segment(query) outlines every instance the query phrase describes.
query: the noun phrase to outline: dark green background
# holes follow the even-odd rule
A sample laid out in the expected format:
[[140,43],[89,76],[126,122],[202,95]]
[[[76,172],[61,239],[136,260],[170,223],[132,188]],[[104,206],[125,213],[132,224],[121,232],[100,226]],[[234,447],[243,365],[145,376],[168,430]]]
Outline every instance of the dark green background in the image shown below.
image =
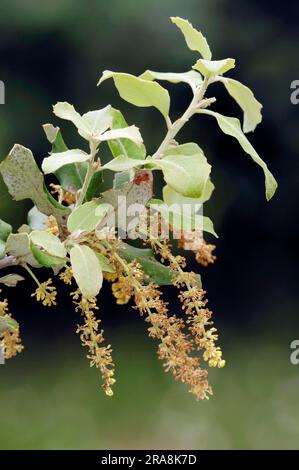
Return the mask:
[[[218,263],[201,272],[219,330],[227,367],[211,374],[215,395],[209,402],[198,403],[164,373],[155,356],[155,345],[146,336],[146,327],[133,309],[114,307],[108,287],[101,294],[100,311],[107,338],[114,346],[118,380],[114,398],[106,398],[101,392],[96,371],[89,368],[74,331],[78,318],[60,290],[59,306],[52,310],[42,309],[29,297],[34,285],[30,281],[16,290],[6,291],[16,318],[21,324],[26,349],[23,354],[0,368],[0,448],[299,448],[299,368],[290,364],[290,342],[299,336],[298,307],[298,140],[299,106],[290,104],[290,83],[298,78],[299,13],[298,2],[217,0],[145,0],[75,1],[2,0],[0,20],[0,78],[6,84],[6,104],[0,106],[0,160],[4,157],[15,142],[31,147],[39,163],[49,150],[41,128],[44,122],[58,123],[51,112],[51,105],[60,100],[70,101],[82,112],[111,104],[122,109],[129,123],[139,125],[149,152],[156,148],[165,131],[161,117],[155,110],[135,108],[121,101],[111,82],[106,82],[99,89],[95,86],[102,70],[109,69],[139,74],[147,68],[163,71],[183,71],[189,69],[197,56],[187,49],[180,33],[167,17],[177,15],[187,18],[207,36],[215,59],[235,57],[237,66],[231,75],[252,87],[263,106],[264,121],[249,138],[274,173],[279,183],[277,195],[269,204],[265,202],[262,172],[228,136],[222,136],[213,120],[196,117],[180,135],[181,142],[192,140],[199,142],[213,166],[212,175],[216,190],[204,213],[213,219],[220,238],[217,242]],[[12,203],[2,182],[0,188],[0,216],[18,227],[23,222],[28,203]],[[213,91],[218,98],[215,109],[228,115],[241,116],[240,111],[219,85]],[[172,111],[174,116],[182,112],[190,97],[188,90],[182,85],[168,87],[173,94]],[[69,124],[63,128],[66,140],[76,147],[82,143]],[[170,288],[166,293],[173,298],[175,292]]]

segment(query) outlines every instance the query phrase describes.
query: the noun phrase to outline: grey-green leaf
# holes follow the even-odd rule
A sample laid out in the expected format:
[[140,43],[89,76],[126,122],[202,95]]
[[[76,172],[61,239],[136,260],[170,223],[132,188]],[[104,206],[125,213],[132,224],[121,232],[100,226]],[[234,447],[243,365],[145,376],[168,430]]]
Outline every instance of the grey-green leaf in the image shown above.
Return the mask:
[[10,273],[12,274],[8,274],[0,278],[0,282],[8,287],[14,287],[16,286],[18,282],[25,280],[26,279],[22,276],[18,274]]
[[213,61],[201,59],[199,59],[193,67],[193,69],[195,69],[199,71],[202,75],[207,76],[211,76],[211,77],[215,76],[220,75],[235,67],[235,60],[231,58],[226,59]]
[[139,78],[146,80],[158,80],[167,81],[171,83],[186,83],[194,90],[203,83],[202,77],[199,73],[194,70],[189,71],[181,73],[163,73],[150,70],[146,70]]
[[103,219],[107,212],[109,208],[107,204],[102,204],[101,201],[94,200],[89,202],[85,203],[78,207],[74,209],[68,219],[67,226],[69,231],[72,233],[76,231],[87,231],[89,232],[94,230],[99,222]]
[[[55,175],[58,179],[59,183],[64,190],[69,192],[74,193],[82,187],[87,170],[88,166],[87,162],[80,163],[68,164],[62,167],[55,171]],[[66,145],[62,136],[61,131],[59,127],[55,127],[51,124],[42,125],[48,139],[52,145],[51,154],[64,152],[68,149]],[[92,193],[91,197],[94,195]]]
[[101,191],[101,187],[103,180],[103,173],[100,171],[96,171],[93,175],[87,190],[85,200],[89,202],[92,198],[97,197],[100,195]]
[[[192,207],[193,206],[186,203],[181,203],[177,202],[170,205],[161,200],[156,199],[152,199],[148,204],[151,209],[160,213],[167,223],[173,227],[180,232],[187,230],[187,231],[194,230],[199,230],[207,232],[213,235],[217,238],[219,238],[215,231],[211,219],[201,214],[196,212],[196,206]],[[188,204],[186,207],[184,204]]]
[[106,131],[111,125],[112,120],[111,111],[111,106],[109,105],[102,109],[93,111],[89,111],[81,116],[75,109],[74,106],[66,102],[59,102],[53,106],[53,111],[55,115],[63,119],[71,121],[75,125],[77,129],[79,134],[85,139],[89,141],[92,140],[99,141],[102,133]]
[[91,157],[80,149],[73,149],[71,150],[67,150],[63,152],[59,153],[55,153],[48,157],[43,160],[42,165],[42,169],[45,174],[54,173],[62,167],[71,164],[85,162]]
[[108,258],[103,255],[104,254],[98,253],[97,252],[95,253],[99,261],[102,271],[105,272],[114,273],[115,271],[115,269],[109,261]]
[[42,126],[48,140],[52,145],[52,153],[54,153],[63,152],[67,150],[67,147],[62,136],[62,135],[61,131],[59,127],[55,127],[51,124],[47,123]]
[[23,231],[22,233],[10,234],[6,242],[6,252],[11,255],[17,258],[21,261],[29,264],[34,267],[40,267],[40,265],[32,254],[30,246],[30,242],[29,235]]
[[[144,159],[146,155],[146,150],[144,144],[138,145],[130,139],[124,138],[117,138],[119,139],[110,140],[107,142],[110,149],[114,157],[121,155],[131,158]],[[124,117],[120,111],[116,109],[112,108],[112,129],[124,128],[128,127],[127,123]]]
[[192,206],[195,204],[202,204],[210,199],[212,194],[214,190],[214,185],[210,179],[208,179],[203,191],[202,195],[198,198],[191,198],[184,196],[176,191],[168,185],[165,185],[163,189],[163,199],[166,203],[170,205],[177,202],[189,204]]
[[6,241],[8,237],[12,231],[12,226],[1,219],[0,220],[0,239],[4,241]]
[[47,231],[41,230],[37,230],[31,232],[29,236],[30,240],[30,246],[34,257],[35,257],[39,264],[45,267],[52,267],[58,265],[64,265],[66,261],[66,257],[67,253],[65,248],[63,244],[58,237],[51,233]]
[[206,39],[200,31],[196,30],[188,20],[183,19],[179,17],[171,17],[171,21],[180,29],[184,36],[189,49],[196,51],[200,53],[204,59],[211,60],[212,54]]
[[261,108],[262,110],[262,105],[255,97],[251,90],[246,86],[240,82],[236,80],[230,78],[224,77],[218,77],[217,80],[223,83],[226,88],[228,92],[236,101],[243,111],[244,116],[243,123],[243,131],[246,133],[254,130],[259,123],[260,123],[262,119]]
[[38,209],[43,213],[47,215],[54,215],[59,223],[64,223],[69,211],[69,209],[59,204],[49,193],[45,187],[43,177],[36,164],[31,151],[23,146],[16,144],[12,149],[9,154],[0,165],[0,171],[11,196],[18,201],[24,199],[31,199]]
[[192,207],[202,204],[210,199],[211,196],[214,189],[214,185],[209,178],[206,185],[203,193],[201,197],[197,198],[190,198],[182,195],[166,184],[163,189],[163,199],[166,204],[170,205],[176,203],[184,204],[188,204]]
[[84,245],[76,245],[70,249],[70,258],[74,277],[83,296],[88,299],[89,298],[97,296],[102,286],[103,278],[102,271],[99,260],[97,256],[92,249]]
[[28,224],[31,230],[46,230],[48,227],[48,217],[39,211],[36,207],[37,206],[33,206],[29,211],[27,215],[27,218]]
[[119,155],[119,156],[110,161],[101,167],[102,170],[109,170],[113,171],[118,172],[126,171],[141,165],[143,165],[147,162],[144,160],[140,160],[134,159],[124,155]]
[[5,254],[5,243],[8,237],[12,231],[12,226],[4,221],[0,219],[0,260]]
[[166,119],[169,113],[170,101],[169,92],[157,83],[142,79],[138,77],[125,73],[120,73],[109,71],[104,71],[101,78],[98,83],[98,85],[108,78],[113,78],[116,87],[120,95],[123,99],[136,106],[141,107],[154,107],[158,109]]
[[51,233],[47,231],[40,230],[36,230],[31,232],[29,236],[31,243],[32,243],[45,251],[50,254],[61,258],[65,258],[67,253],[65,248],[63,244],[58,237]]
[[219,126],[224,133],[233,137],[237,139],[245,152],[250,155],[253,160],[263,169],[265,177],[266,199],[269,200],[273,197],[277,188],[277,183],[271,172],[269,170],[266,164],[260,157],[254,148],[243,133],[241,129],[240,121],[236,118],[230,117],[225,116],[210,110],[204,109],[199,111],[200,113],[209,115],[215,117],[217,121]]
[[0,317],[0,334],[10,330],[18,328],[18,323],[8,315],[5,315]]
[[211,168],[206,159],[201,149],[197,145],[197,153],[181,153],[185,150],[183,146],[178,146],[166,152],[161,160],[147,159],[148,162],[153,162],[156,167],[162,170],[166,183],[176,191],[181,194],[188,197],[201,197],[205,189],[210,174]]

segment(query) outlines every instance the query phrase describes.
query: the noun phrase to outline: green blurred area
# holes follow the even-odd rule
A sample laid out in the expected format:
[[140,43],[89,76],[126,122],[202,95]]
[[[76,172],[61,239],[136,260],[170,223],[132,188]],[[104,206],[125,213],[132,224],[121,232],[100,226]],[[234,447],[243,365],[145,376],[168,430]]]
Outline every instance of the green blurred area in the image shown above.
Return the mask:
[[208,401],[198,402],[167,374],[162,371],[161,364],[156,358],[154,344],[149,340],[144,342],[140,331],[125,330],[114,333],[112,340],[117,367],[116,376],[115,395],[111,398],[106,397],[100,389],[97,370],[88,368],[79,345],[70,347],[63,343],[29,344],[23,355],[1,366],[1,388],[0,392],[1,414],[0,449],[223,449],[283,449],[298,448],[299,437],[298,422],[299,418],[298,397],[299,383],[298,366],[290,365],[288,343],[282,340],[248,338],[228,339],[225,354],[228,363],[224,369],[210,373],[215,395]]

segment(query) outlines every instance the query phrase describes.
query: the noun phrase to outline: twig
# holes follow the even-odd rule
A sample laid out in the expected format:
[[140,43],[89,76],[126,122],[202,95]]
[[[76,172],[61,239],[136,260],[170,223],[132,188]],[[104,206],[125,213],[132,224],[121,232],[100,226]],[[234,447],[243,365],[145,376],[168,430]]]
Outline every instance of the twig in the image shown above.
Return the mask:
[[181,129],[184,125],[198,110],[203,99],[206,91],[209,84],[209,77],[206,77],[200,87],[196,89],[192,100],[190,104],[186,110],[181,117],[174,122],[168,122],[168,131],[164,139],[161,144],[157,150],[153,155],[153,158],[160,159],[162,158],[164,151],[168,148],[170,143]]
[[0,260],[0,269],[2,269],[10,266],[17,265],[18,263],[18,261],[16,257],[12,256],[8,256]]

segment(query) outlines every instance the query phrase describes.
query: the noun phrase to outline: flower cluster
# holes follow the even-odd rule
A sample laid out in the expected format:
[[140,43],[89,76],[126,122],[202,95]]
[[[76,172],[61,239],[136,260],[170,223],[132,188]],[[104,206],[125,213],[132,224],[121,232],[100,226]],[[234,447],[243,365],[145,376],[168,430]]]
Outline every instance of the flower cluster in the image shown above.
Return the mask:
[[59,278],[67,285],[71,285],[73,276],[73,273],[71,267],[66,267],[64,271],[63,271],[59,274]]
[[116,299],[116,303],[120,305],[127,304],[130,300],[133,295],[134,291],[129,278],[122,275],[120,275],[117,281],[115,281],[112,285],[112,292],[114,296]]
[[[219,347],[216,347],[215,343],[218,339],[217,331],[216,328],[210,326],[214,324],[210,320],[212,316],[212,312],[206,307],[207,301],[204,297],[206,293],[197,285],[197,281],[193,273],[190,273],[188,285],[190,287],[186,290],[181,290],[179,296],[184,310],[187,316],[187,324],[190,324],[189,329],[194,338],[195,343],[199,351],[203,350],[203,357],[206,362],[207,360],[210,367],[216,367],[220,368],[224,367],[225,362],[222,358],[222,353]],[[186,279],[182,282],[186,285]]]
[[53,234],[54,235],[58,235],[59,233],[59,229],[57,221],[55,217],[51,215],[47,217],[47,231]]
[[216,256],[212,254],[215,249],[215,245],[207,243],[203,240],[201,245],[199,249],[194,252],[195,254],[195,258],[198,263],[206,267],[208,264],[212,264],[216,261]]
[[114,366],[111,354],[113,353],[110,345],[106,346],[100,346],[104,341],[103,330],[99,328],[101,321],[96,319],[94,311],[98,309],[96,302],[96,298],[86,299],[81,295],[79,290],[72,293],[73,300],[76,306],[76,310],[81,312],[81,313],[84,318],[84,324],[77,327],[77,332],[80,336],[81,341],[83,346],[88,348],[88,352],[87,357],[90,362],[90,367],[95,366],[101,373],[103,382],[102,386],[106,395],[110,396],[114,395],[111,387],[115,384],[114,371]]
[[19,325],[13,320],[12,316],[9,312],[8,307],[8,303],[7,299],[2,300],[4,301],[0,301],[0,318],[4,324],[0,331],[0,345],[3,349],[4,358],[9,359],[13,357],[18,353],[22,352],[24,348],[21,342],[19,334]]
[[189,286],[186,292],[181,291],[179,296],[183,304],[183,309],[186,313],[187,319],[168,314],[168,304],[161,298],[162,294],[157,285],[149,280],[141,268],[140,264],[136,262],[127,263],[113,248],[113,242],[110,241],[108,255],[117,268],[117,279],[112,279],[112,292],[116,296],[118,303],[125,303],[133,297],[135,307],[150,325],[148,329],[150,337],[159,341],[158,356],[163,362],[165,371],[173,374],[174,378],[185,384],[190,392],[200,399],[208,398],[212,391],[207,379],[208,372],[202,368],[200,362],[200,357],[193,354],[204,349],[203,358],[212,366],[222,367],[225,363],[221,358],[221,351],[216,347],[214,341],[218,338],[214,333],[215,329],[206,331],[204,327],[208,326],[211,313],[205,308],[206,302],[203,298],[204,292],[199,288],[197,278],[193,273],[187,273],[182,270],[186,263],[184,257],[172,255],[169,245],[166,241],[151,240],[150,242],[155,251],[160,254],[164,262],[169,261],[169,268],[174,272],[174,284],[178,287],[185,285]]
[[215,342],[218,340],[217,329],[212,327],[213,323],[211,319],[213,312],[206,307],[208,301],[204,298],[206,293],[201,287],[201,283],[200,279],[195,273],[182,271],[186,261],[182,257],[173,255],[168,244],[165,240],[162,242],[158,240],[151,240],[151,244],[156,253],[160,255],[163,262],[168,261],[170,268],[178,274],[173,280],[174,285],[180,289],[179,298],[182,303],[182,308],[186,315],[186,324],[189,325],[188,329],[192,336],[195,349],[199,351],[203,351],[203,359],[208,362],[210,367],[215,367],[222,368],[225,364],[220,347],[216,346]]
[[211,253],[216,249],[215,245],[206,243],[207,242],[203,239],[203,235],[201,230],[186,230],[181,233],[181,237],[178,243],[178,247],[186,250],[190,250],[194,252],[196,261],[200,264],[206,267],[209,263],[213,264],[217,257]]
[[56,287],[52,285],[52,280],[50,277],[48,280],[42,283],[40,283],[34,293],[31,294],[32,297],[36,297],[37,301],[41,301],[44,306],[51,306],[56,305],[56,298],[57,294]]
[[185,324],[183,320],[174,315],[168,316],[168,311],[167,304],[161,298],[161,293],[154,284],[142,287],[136,292],[135,299],[136,306],[141,314],[146,314],[146,321],[152,325],[148,329],[150,337],[160,341],[158,349],[158,357],[163,361],[166,372],[171,372],[176,380],[180,381],[187,386],[189,391],[199,399],[207,398],[212,392],[207,380],[207,371],[200,368],[200,359],[191,355],[195,348],[190,336],[185,331]]

